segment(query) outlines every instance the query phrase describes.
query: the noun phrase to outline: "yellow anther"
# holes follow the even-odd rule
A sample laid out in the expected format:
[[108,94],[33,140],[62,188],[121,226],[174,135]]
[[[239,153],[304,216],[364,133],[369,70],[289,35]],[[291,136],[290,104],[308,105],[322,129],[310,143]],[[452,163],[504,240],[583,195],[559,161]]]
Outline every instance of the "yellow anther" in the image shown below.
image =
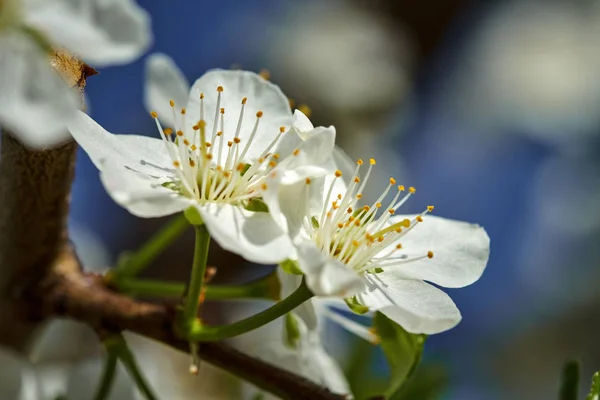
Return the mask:
[[223,87],[222,86],[218,86],[217,88],[217,92],[223,92]]
[[205,142],[205,147],[210,148],[212,144],[209,142]]
[[361,166],[363,165],[363,161],[362,159],[358,159],[356,163],[356,164]]
[[385,239],[384,238],[383,236],[379,236],[377,239],[378,242],[381,242]]
[[193,145],[189,148],[193,151],[197,150],[197,146],[195,145]]
[[369,161],[370,165],[374,165],[376,164],[376,160],[374,158],[370,158]]
[[158,118],[158,113],[154,111],[151,111],[150,114],[152,118]]
[[312,113],[312,111],[307,105],[303,104],[298,107],[298,110],[305,114],[308,117],[310,117]]
[[395,213],[395,210],[393,209],[388,209],[388,212],[392,215],[396,214]]
[[206,124],[206,121],[204,120],[200,120],[199,122],[198,120],[198,125],[199,129],[201,129],[205,128]]
[[272,159],[278,160],[280,158],[280,154],[278,153],[274,153],[272,157],[274,158]]
[[396,249],[402,249],[402,244],[398,243],[396,246]]
[[192,129],[195,131],[199,130],[199,128],[198,124],[194,125],[193,124]]
[[353,246],[357,247],[359,246],[359,242],[357,240],[353,240],[352,242]]
[[344,224],[342,223],[338,223],[337,225],[339,229],[342,229],[344,226]]
[[232,147],[233,143],[232,141],[228,141],[227,143],[228,147]]
[[307,185],[311,183],[311,179],[307,177],[305,180],[305,182]]
[[338,206],[337,201],[333,201],[335,202],[332,202],[332,208],[335,210],[339,208],[339,204]]
[[348,207],[347,212],[349,214],[351,214],[353,211],[352,207]]
[[237,171],[243,171],[245,167],[245,164],[243,163],[238,163],[237,167],[236,168]]
[[247,101],[247,99],[248,98],[244,97],[241,102],[241,104],[245,105]]
[[281,126],[279,129],[280,133],[284,133],[286,128],[284,127],[286,126]]
[[294,99],[290,98],[288,98],[289,103],[290,107],[291,108],[293,109],[295,105],[295,103]]
[[336,197],[340,200],[342,199],[342,195],[340,194],[339,193]]
[[300,149],[296,149],[293,151],[293,155],[296,156],[300,153]]
[[177,168],[181,167],[180,166],[180,165],[179,161],[175,161],[173,162],[173,166],[175,166]]
[[353,216],[350,216],[348,221],[351,222],[355,221],[357,219]]
[[170,100],[169,103],[171,107],[174,107],[175,106],[175,102],[172,100]]
[[190,159],[189,162],[190,167],[195,167],[196,164],[195,161]]
[[270,79],[271,75],[269,71],[265,69],[262,69],[259,73],[259,74],[263,79],[268,80]]
[[204,93],[202,93],[204,92],[200,93],[200,99],[204,99]]
[[416,219],[418,222],[423,222],[423,218],[421,216],[417,216]]
[[167,128],[164,130],[164,134],[167,136],[171,135],[173,133],[173,129],[169,128]]
[[268,165],[269,165],[269,167],[273,168],[278,164],[274,161],[270,161]]
[[378,202],[377,204],[376,202],[376,207],[379,208],[381,208],[382,204],[383,203]]
[[367,205],[363,206],[363,208],[364,211],[369,211],[370,209],[371,208]]
[[208,154],[207,153],[205,157],[207,160],[211,160],[213,157],[213,155],[209,153]]
[[234,143],[239,144],[241,141],[242,140],[238,137],[236,137],[233,139]]
[[262,157],[258,159],[259,164],[262,164],[265,160],[266,159]]
[[332,213],[331,212],[327,212],[326,216],[327,218],[331,218],[332,217]]
[[413,187],[409,187],[409,192],[414,194],[416,191],[417,190]]
[[181,136],[180,137],[184,135],[184,134],[182,130],[179,130],[176,132],[177,136]]
[[360,178],[356,176],[355,178],[354,176],[354,181],[355,183],[359,183],[360,182]]
[[186,108],[182,108],[181,110],[181,114],[184,115],[186,114]]
[[216,169],[217,171],[222,172],[223,170],[222,166],[218,165],[217,164]]
[[183,142],[185,146],[189,146],[190,144],[189,140],[188,139],[184,139]]
[[225,178],[227,178],[231,177],[231,172],[229,171],[225,171],[223,174]]
[[357,197],[355,198],[360,200],[363,196],[363,194],[361,193],[359,193],[355,196]]
[[261,118],[263,116],[263,112],[262,111],[258,111],[256,114],[256,115],[257,118]]
[[365,236],[368,241],[372,243],[376,240],[375,239],[371,234],[367,233],[366,232]]
[[261,189],[264,191],[265,191],[269,188],[268,187],[266,183],[262,183],[261,185]]
[[402,185],[399,185],[398,187],[398,191],[404,191],[405,189],[406,188]]
[[225,109],[224,108],[220,108],[220,114],[224,115],[225,111]]
[[218,131],[217,134],[218,138],[219,137],[223,135],[223,132],[222,131]]
[[342,171],[340,170],[336,170],[335,172],[335,176],[338,178],[342,176]]
[[357,226],[357,227],[361,225],[361,223],[359,219],[357,219],[354,221],[354,225]]
[[392,177],[391,176],[389,180],[390,184],[390,185],[394,185],[396,184],[396,180]]
[[433,259],[434,253],[432,251],[428,251],[427,256],[427,257],[431,259],[432,257]]
[[402,232],[402,228],[401,227],[397,227],[393,230],[397,233],[401,233]]
[[434,206],[433,205],[429,205],[428,207],[427,205],[427,209],[430,213],[431,212],[434,210]]

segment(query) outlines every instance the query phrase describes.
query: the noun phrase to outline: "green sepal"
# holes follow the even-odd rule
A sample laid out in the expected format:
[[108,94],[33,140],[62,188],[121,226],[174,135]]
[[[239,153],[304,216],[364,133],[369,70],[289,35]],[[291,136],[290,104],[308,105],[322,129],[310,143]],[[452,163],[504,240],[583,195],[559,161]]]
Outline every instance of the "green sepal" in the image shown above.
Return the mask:
[[389,398],[401,389],[402,385],[411,377],[420,362],[426,336],[422,334],[412,334],[406,331],[400,326],[380,312],[376,312],[373,320],[375,332],[381,340],[380,344],[389,366],[391,375],[390,381],[384,395],[385,398]]
[[284,318],[285,323],[284,324],[284,343],[289,347],[294,349],[297,348],[297,343],[300,338],[300,331],[296,317],[291,313],[287,313]]
[[319,223],[318,219],[314,216],[311,217],[311,222],[314,229],[318,229],[319,227]]
[[191,225],[203,225],[203,221],[201,216],[199,212],[196,207],[192,206],[184,210],[184,215],[185,217]]
[[245,205],[246,210],[254,212],[269,212],[269,208],[263,200],[259,198],[254,198],[250,199],[246,206]]
[[586,400],[599,400],[600,398],[600,371],[599,371],[594,374],[592,378],[592,382],[589,394],[587,395]]
[[285,272],[294,275],[303,275],[303,273],[299,266],[297,261],[287,259],[282,262],[279,265]]
[[355,296],[347,298],[343,298],[349,308],[355,313],[361,315],[367,313],[369,310],[369,308],[359,303]]

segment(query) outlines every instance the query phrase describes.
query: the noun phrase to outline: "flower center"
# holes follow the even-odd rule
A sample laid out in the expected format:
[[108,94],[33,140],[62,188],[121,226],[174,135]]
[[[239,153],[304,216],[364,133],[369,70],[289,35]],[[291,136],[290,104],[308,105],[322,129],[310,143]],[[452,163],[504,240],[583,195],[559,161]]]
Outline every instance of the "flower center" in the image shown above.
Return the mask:
[[[330,185],[322,212],[318,220],[314,216],[308,232],[312,231],[312,237],[321,249],[360,273],[379,273],[383,268],[433,256],[433,252],[410,258],[401,255],[402,246],[399,240],[423,220],[423,216],[432,211],[434,207],[430,206],[413,220],[407,219],[392,224],[388,221],[396,212],[416,191],[412,186],[405,195],[401,197],[406,188],[401,185],[396,187],[396,180],[391,177],[387,187],[372,205],[357,206],[363,196],[362,192],[370,176],[373,167],[377,162],[371,158],[365,178],[361,181],[358,175],[363,162],[359,159],[351,182],[345,194],[332,197],[335,184],[335,180]],[[386,209],[382,207],[382,203],[394,186],[398,190]],[[342,172],[338,170],[335,174],[335,179],[341,178]],[[378,215],[381,208],[385,211]]]
[[180,113],[176,111],[174,102],[170,100],[175,125],[174,129],[163,129],[160,123],[156,112],[151,112],[172,162],[172,171],[178,180],[163,185],[201,203],[214,202],[248,205],[252,199],[260,198],[267,188],[266,177],[276,166],[280,155],[270,153],[286,128],[281,126],[278,133],[257,160],[249,161],[246,156],[257,133],[264,112],[257,111],[255,123],[246,143],[242,143],[240,135],[247,98],[241,99],[241,107],[232,139],[225,142],[224,126],[225,109],[220,107],[224,87],[220,86],[217,89],[217,101],[213,126],[208,127],[204,115],[204,93],[200,93],[200,120],[190,129],[186,127],[186,108],[181,108]]

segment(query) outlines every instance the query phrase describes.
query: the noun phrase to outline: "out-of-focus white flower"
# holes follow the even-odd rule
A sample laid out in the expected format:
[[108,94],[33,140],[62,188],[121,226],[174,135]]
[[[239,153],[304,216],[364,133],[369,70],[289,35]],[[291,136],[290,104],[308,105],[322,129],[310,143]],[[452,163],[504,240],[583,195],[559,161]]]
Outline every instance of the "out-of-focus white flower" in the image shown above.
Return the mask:
[[[387,188],[372,205],[358,206],[365,184],[376,161],[371,158],[369,168],[363,180],[358,175],[363,161],[359,160],[347,190],[339,194],[335,190],[343,173],[339,169],[325,190],[320,211],[303,219],[302,229],[294,240],[297,249],[298,265],[304,274],[308,287],[318,296],[344,297],[350,308],[357,312],[380,311],[412,333],[438,333],[454,327],[461,319],[460,313],[448,295],[425,281],[441,286],[454,288],[469,285],[481,276],[489,257],[489,239],[484,229],[476,225],[431,216],[424,218],[434,208],[430,206],[420,215],[402,216],[394,214],[416,191],[409,187],[408,194],[401,196],[405,186],[396,186],[396,182],[392,177]],[[386,208],[382,203],[390,191],[397,192]],[[299,219],[294,215],[290,219]]]
[[600,122],[597,111],[600,107],[600,78],[597,72],[600,68],[600,1],[570,2],[529,0],[502,3],[494,9],[484,19],[469,45],[448,90],[445,107],[458,107],[461,112],[472,120],[489,128],[511,129],[526,133],[547,142],[572,146],[579,141],[597,133]]
[[[207,73],[195,82],[190,91],[187,107],[175,110],[175,100],[167,100],[170,92],[181,99],[186,84],[170,60],[160,55],[150,59],[147,104],[156,106],[160,113],[152,111],[162,140],[132,135],[112,135],[83,113],[79,113],[70,127],[70,131],[101,171],[101,179],[112,198],[135,215],[142,217],[157,217],[172,214],[194,207],[216,241],[224,248],[254,262],[265,263],[279,262],[291,255],[294,249],[284,227],[272,218],[261,199],[270,191],[281,191],[299,182],[305,183],[324,175],[326,171],[321,166],[332,154],[336,130],[332,128],[315,127],[315,133],[293,150],[278,147],[278,141],[291,126],[292,116],[288,101],[278,87],[251,72],[215,70]],[[281,176],[280,185],[268,187],[267,176]],[[163,129],[159,119],[175,128]]]
[[147,13],[131,0],[5,0],[0,3],[0,101],[0,124],[11,131],[26,145],[37,148],[53,146],[67,139],[66,123],[75,113],[78,103],[77,96],[51,67],[47,58],[52,46],[65,48],[74,55],[96,66],[127,63],[138,57],[150,45],[151,33]]
[[0,398],[4,399],[27,400],[42,400],[42,398],[35,370],[28,360],[6,348],[0,347]]

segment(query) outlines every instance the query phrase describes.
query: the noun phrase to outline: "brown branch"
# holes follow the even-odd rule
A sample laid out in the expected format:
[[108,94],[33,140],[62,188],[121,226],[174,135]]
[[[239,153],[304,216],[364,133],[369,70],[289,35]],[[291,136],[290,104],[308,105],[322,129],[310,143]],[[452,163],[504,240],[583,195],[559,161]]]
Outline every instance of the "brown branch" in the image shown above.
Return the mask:
[[[78,261],[71,252],[63,252],[60,261],[39,286],[27,294],[31,310],[43,313],[32,317],[53,316],[67,317],[86,323],[100,332],[128,330],[159,341],[184,352],[189,352],[189,343],[173,335],[175,310],[165,305],[137,301],[109,290],[104,285],[101,276],[82,273]],[[201,358],[285,399],[342,400],[346,396],[336,395],[306,379],[249,356],[222,342],[201,343],[199,354]]]

